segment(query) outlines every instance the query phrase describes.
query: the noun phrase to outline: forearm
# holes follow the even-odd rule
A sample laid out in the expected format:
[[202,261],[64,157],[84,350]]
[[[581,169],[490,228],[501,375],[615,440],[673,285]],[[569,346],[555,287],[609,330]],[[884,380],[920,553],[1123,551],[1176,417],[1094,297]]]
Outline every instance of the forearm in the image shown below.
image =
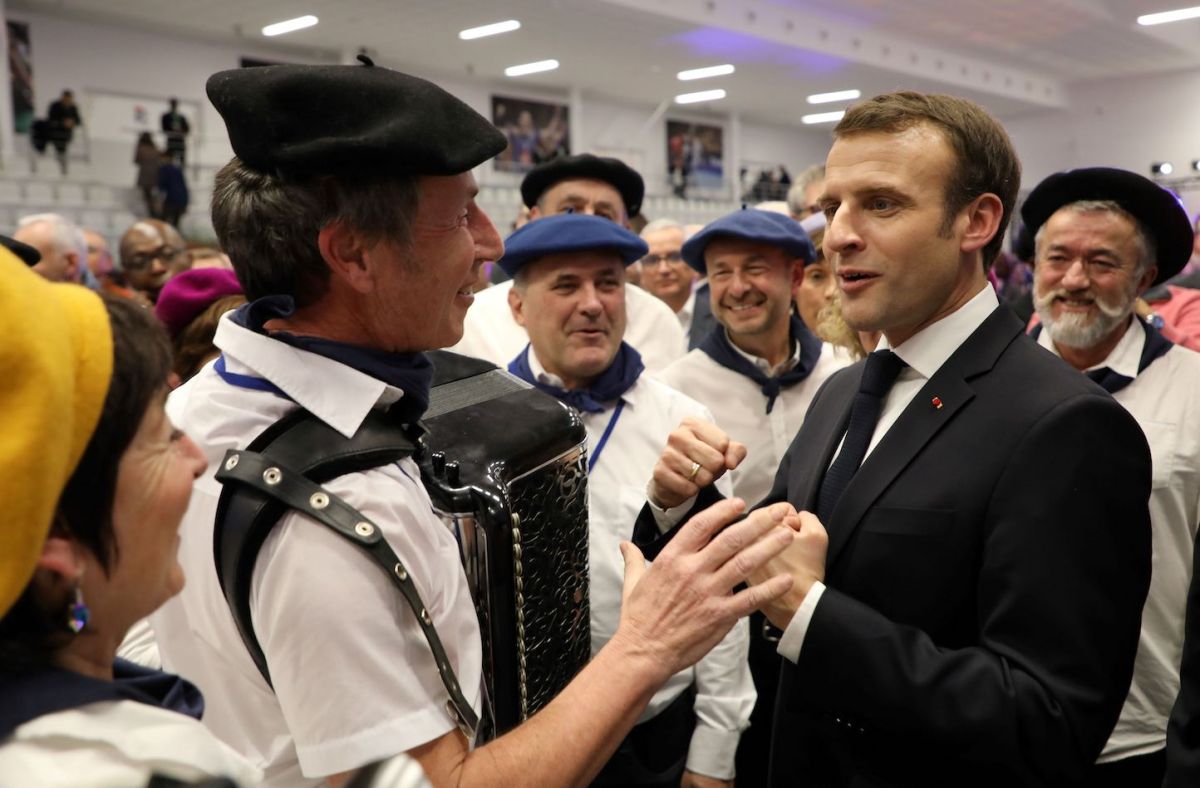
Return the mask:
[[619,641],[610,641],[554,701],[516,729],[467,755],[463,760],[457,779],[449,784],[464,788],[476,786],[516,785],[563,786],[585,785],[593,779],[635,723],[658,687],[666,677],[661,675],[661,668]]

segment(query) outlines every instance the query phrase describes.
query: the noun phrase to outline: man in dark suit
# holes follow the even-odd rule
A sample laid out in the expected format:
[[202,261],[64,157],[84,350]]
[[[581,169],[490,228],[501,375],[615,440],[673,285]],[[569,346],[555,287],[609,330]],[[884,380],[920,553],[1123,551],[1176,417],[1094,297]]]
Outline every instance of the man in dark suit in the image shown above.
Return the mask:
[[[883,331],[882,350],[831,377],[814,401],[764,503],[785,500],[806,511],[791,548],[770,564],[794,576],[793,590],[763,610],[784,633],[778,649],[784,659],[772,756],[772,784],[813,786],[1072,785],[1096,761],[1128,691],[1150,570],[1150,451],[1134,419],[1102,390],[1024,337],[1021,323],[999,305],[984,272],[997,253],[1019,184],[1019,164],[1003,128],[979,107],[957,98],[896,92],[851,108],[835,131],[821,204],[829,222],[823,245],[837,275],[845,320],[855,329]],[[706,485],[737,462],[742,449],[711,425],[687,421],[672,434],[650,488],[655,511],[644,510],[637,533],[646,536],[648,521],[663,531],[712,499]]]

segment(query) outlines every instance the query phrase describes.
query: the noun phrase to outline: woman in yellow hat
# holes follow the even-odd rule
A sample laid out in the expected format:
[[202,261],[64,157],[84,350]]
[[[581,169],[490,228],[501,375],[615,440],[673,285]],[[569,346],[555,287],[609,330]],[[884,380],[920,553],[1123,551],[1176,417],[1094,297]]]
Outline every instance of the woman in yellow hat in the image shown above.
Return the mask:
[[153,773],[188,781],[223,775],[247,786],[258,782],[257,771],[213,736],[197,720],[204,705],[196,688],[179,678],[116,660],[116,650],[129,628],[183,588],[184,577],[176,558],[179,527],[194,481],[207,464],[195,444],[173,428],[163,409],[172,353],[152,313],[124,299],[103,299],[78,285],[49,284],[6,251],[0,250],[0,498],[5,510],[0,532],[0,781],[7,785],[68,786],[144,785]]

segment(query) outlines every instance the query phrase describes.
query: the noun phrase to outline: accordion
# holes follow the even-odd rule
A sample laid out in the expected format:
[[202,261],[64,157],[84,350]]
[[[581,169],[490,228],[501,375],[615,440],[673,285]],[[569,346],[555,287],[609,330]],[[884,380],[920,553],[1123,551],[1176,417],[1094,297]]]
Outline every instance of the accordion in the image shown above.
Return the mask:
[[457,537],[478,615],[483,642],[484,704],[477,741],[482,742],[508,731],[547,704],[590,659],[586,431],[576,411],[490,364],[444,352],[432,353],[436,371],[430,407],[422,421],[428,430],[419,460],[424,482],[436,512]]
[[[298,510],[358,545],[389,575],[416,616],[449,695],[447,710],[479,744],[508,731],[547,704],[590,659],[590,635],[586,450],[586,431],[574,410],[486,362],[445,352],[432,353],[436,372],[423,436],[376,410],[349,440],[303,409],[295,410],[255,438],[245,450],[229,450],[214,476],[223,484],[214,525],[214,557],[221,587],[246,648],[265,680],[271,683],[267,661],[253,629],[249,599],[255,561],[265,538],[286,510]],[[319,485],[346,473],[377,467],[411,455],[418,463],[434,509],[456,537],[479,620],[483,650],[483,712],[477,720],[448,665],[446,653],[405,566],[372,523]]]

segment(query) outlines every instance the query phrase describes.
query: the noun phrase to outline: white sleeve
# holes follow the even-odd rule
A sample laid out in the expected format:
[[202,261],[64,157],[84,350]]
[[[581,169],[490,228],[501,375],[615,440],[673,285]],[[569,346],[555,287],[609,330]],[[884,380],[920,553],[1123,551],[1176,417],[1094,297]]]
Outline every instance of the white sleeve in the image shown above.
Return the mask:
[[695,665],[696,698],[695,703],[696,725],[688,752],[687,769],[698,774],[724,780],[734,779],[736,753],[741,733],[749,726],[749,720],[757,696],[748,665],[749,621],[742,618],[720,643]]
[[[361,548],[324,526],[294,512],[283,518],[260,552],[251,595],[252,616],[282,712],[294,740],[302,772],[307,777],[322,777],[356,768],[436,739],[456,726],[444,708],[447,698],[431,653],[412,612],[389,577]],[[410,459],[410,475],[393,466],[339,478],[325,486],[378,525],[413,579],[439,633],[467,699],[479,707],[481,662],[478,624],[454,538],[434,515]]]
[[793,663],[798,663],[799,657],[808,628],[825,587],[823,583],[817,581],[810,589],[788,625],[780,639],[776,652]]

